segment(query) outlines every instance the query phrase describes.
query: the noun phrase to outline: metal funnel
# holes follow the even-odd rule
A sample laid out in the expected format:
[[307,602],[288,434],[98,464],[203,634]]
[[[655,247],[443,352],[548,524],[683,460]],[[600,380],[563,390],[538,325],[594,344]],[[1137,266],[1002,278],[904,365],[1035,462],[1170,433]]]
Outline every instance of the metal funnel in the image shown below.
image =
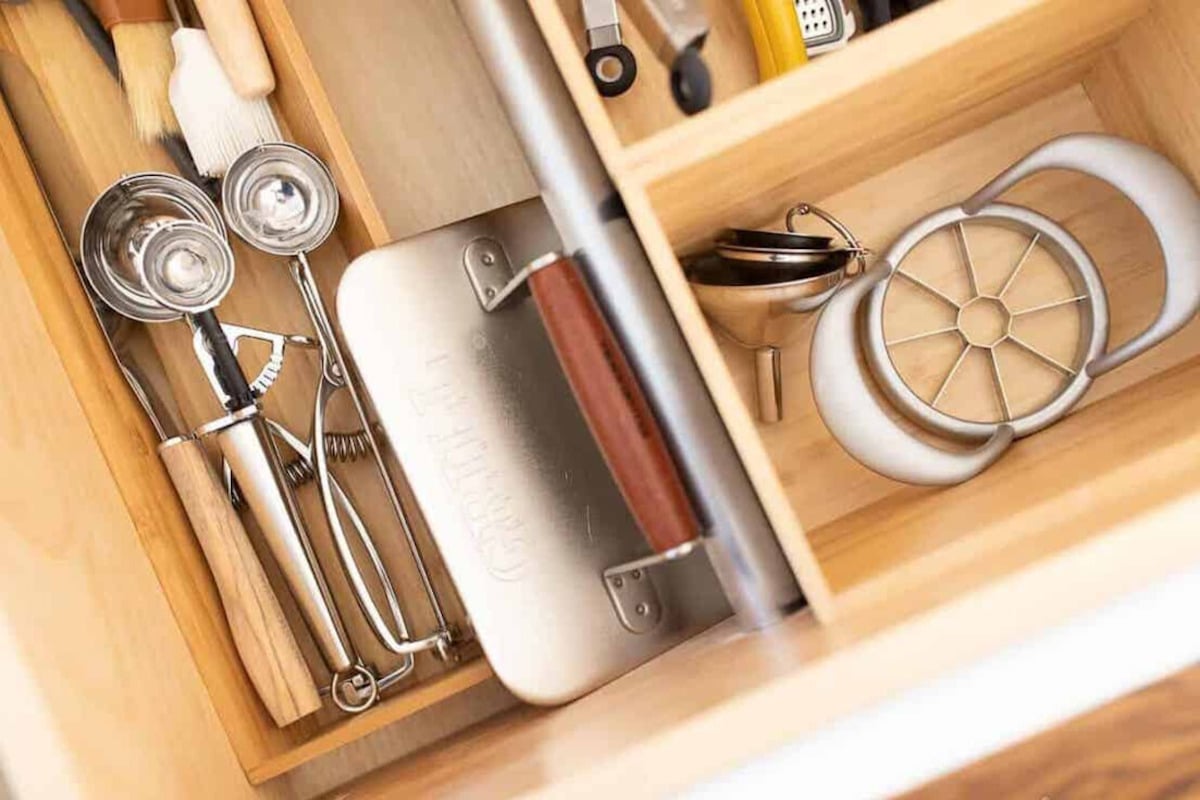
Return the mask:
[[762,422],[773,423],[782,419],[782,382],[780,350],[803,332],[804,327],[796,325],[796,315],[807,315],[820,309],[840,287],[846,275],[845,265],[827,272],[778,283],[744,285],[754,268],[734,266],[724,261],[724,269],[717,271],[696,270],[689,274],[689,281],[701,308],[713,324],[733,342],[755,352],[758,415]]

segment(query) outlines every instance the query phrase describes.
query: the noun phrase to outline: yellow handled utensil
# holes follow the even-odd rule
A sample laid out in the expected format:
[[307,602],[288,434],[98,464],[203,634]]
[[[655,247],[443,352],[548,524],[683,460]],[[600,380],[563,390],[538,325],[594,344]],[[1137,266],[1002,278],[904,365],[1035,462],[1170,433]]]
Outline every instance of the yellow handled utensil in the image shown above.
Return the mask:
[[755,45],[760,81],[768,80],[807,63],[808,56],[794,0],[742,0],[746,19]]

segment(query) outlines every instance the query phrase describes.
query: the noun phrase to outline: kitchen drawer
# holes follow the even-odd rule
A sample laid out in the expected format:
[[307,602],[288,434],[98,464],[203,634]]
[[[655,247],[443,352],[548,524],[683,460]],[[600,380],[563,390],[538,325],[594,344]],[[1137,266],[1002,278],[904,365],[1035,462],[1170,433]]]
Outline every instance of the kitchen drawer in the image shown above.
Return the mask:
[[[126,746],[169,754],[168,736],[189,737],[197,764],[240,792],[301,796],[327,789],[450,731],[495,716],[360,780],[350,796],[385,796],[392,792],[497,794],[540,790],[643,793],[672,789],[731,765],[1200,559],[1194,516],[1200,482],[1200,324],[1097,383],[1083,407],[1058,425],[1020,443],[981,477],[949,490],[914,489],[879,478],[851,460],[824,429],[809,398],[805,343],[786,352],[786,421],[759,426],[751,415],[753,382],[745,354],[713,336],[679,267],[725,225],[778,225],[789,206],[802,199],[825,207],[877,248],[926,212],[961,199],[1034,146],[1063,132],[1106,130],[1152,145],[1200,182],[1200,77],[1188,66],[1200,59],[1200,10],[1186,0],[1003,0],[942,0],[778,80],[753,87],[753,61],[735,2],[713,2],[716,30],[706,50],[720,82],[715,108],[685,121],[670,108],[662,71],[636,35],[630,36],[644,73],[633,93],[603,102],[587,79],[575,0],[528,0],[559,68],[630,213],[705,382],[812,608],[752,635],[725,623],[581,700],[554,712],[514,706],[476,651],[448,669],[429,659],[413,683],[365,714],[274,728],[240,668],[201,555],[154,453],[154,436],[109,360],[8,120],[2,120],[4,287],[19,309],[1,364],[6,387],[21,379],[54,394],[69,425],[58,426],[36,402],[13,403],[11,456],[38,456],[8,481],[37,495],[49,492],[57,463],[74,463],[63,474],[103,495],[94,519],[114,539],[99,570],[88,570],[86,512],[21,505],[5,525],[26,532],[5,551],[5,562],[34,572],[77,560],[80,570],[48,571],[46,581],[13,582],[1,596],[31,663],[68,652],[70,617],[26,610],[40,592],[58,589],[70,598],[60,609],[127,634],[100,639],[87,664],[59,667],[70,686],[39,686],[54,719],[79,725],[113,724],[109,715],[68,715],[90,684],[98,694],[158,661],[145,695],[125,698],[143,715],[154,698],[168,692],[164,718],[136,726]],[[337,236],[317,254],[319,277],[330,294],[350,257],[382,244],[536,195],[537,188],[451,3],[360,1],[331,18],[317,0],[251,0],[278,74],[277,106],[290,135],[331,163],[345,206]],[[124,171],[169,166],[161,153],[134,143],[116,90],[63,13],[38,1],[5,11],[0,44],[26,59],[62,125],[88,199]],[[1140,330],[1158,308],[1163,288],[1154,236],[1133,207],[1100,182],[1054,172],[1013,193],[1062,222],[1090,249],[1114,291],[1114,341]],[[283,329],[305,329],[303,311],[280,264],[242,247],[229,317]],[[78,581],[101,596],[122,584],[139,616],[85,607]],[[181,762],[165,755],[154,773],[160,796],[192,791]],[[137,765],[110,759],[121,770],[80,773],[97,791],[136,784]],[[194,375],[171,373],[190,419],[212,414]],[[284,420],[304,420],[303,402],[280,390],[267,399]],[[65,740],[70,762],[87,765],[87,735]],[[59,363],[29,373],[21,348]],[[160,351],[181,355],[188,343],[159,332]],[[316,365],[302,363],[285,381],[310,381]],[[229,776],[234,757],[248,780]]]
[[[21,275],[40,312],[99,447],[239,761],[251,781],[258,784],[377,729],[466,692],[461,708],[417,729],[439,729],[464,716],[469,721],[514,701],[496,685],[477,645],[468,642],[454,665],[423,657],[402,691],[365,713],[349,718],[328,708],[282,729],[274,725],[241,667],[203,557],[154,449],[157,439],[108,353],[36,184],[12,122],[5,117],[3,151],[7,168],[4,195],[11,207],[3,218],[13,276]],[[331,299],[351,253],[529,197],[533,192],[524,162],[493,95],[478,90],[480,66],[455,60],[414,95],[380,90],[394,106],[423,107],[433,92],[458,103],[415,118],[429,126],[420,134],[415,123],[405,126],[405,137],[431,144],[389,157],[388,164],[409,183],[395,188],[407,205],[387,207],[390,217],[372,215],[373,199],[362,186],[383,197],[387,187],[367,183],[349,158],[338,157],[355,138],[354,117],[347,113],[345,127],[335,120],[332,103],[345,101],[345,95],[326,95],[287,8],[280,2],[257,5],[278,73],[281,122],[291,137],[324,155],[335,169],[346,205],[342,229],[314,254],[314,269],[325,296]],[[46,186],[61,190],[81,216],[93,198],[120,175],[141,170],[175,171],[162,150],[136,141],[118,87],[57,0],[5,7],[0,36],[5,70],[24,70],[26,91],[42,93],[48,113],[58,124],[44,134],[57,138],[50,150],[62,154],[40,164]],[[234,241],[238,270],[237,286],[221,309],[226,319],[279,331],[311,330],[285,263]],[[396,581],[410,626],[420,635],[434,625],[413,564],[367,462],[344,465],[368,526],[387,533],[378,544]],[[192,356],[190,336],[184,326],[147,326],[185,420],[193,426],[222,414]],[[388,3],[359,4],[358,35],[381,50],[357,47],[357,55],[374,60],[402,34],[440,43],[447,51],[469,49],[469,41],[452,7],[430,6],[419,30],[378,27],[367,37],[360,23],[387,18]],[[293,430],[308,431],[318,362],[302,352],[289,354],[280,378],[263,400],[268,414]],[[416,530],[452,625],[466,630],[466,617],[418,519]],[[387,670],[399,659],[378,648],[359,615],[346,614],[351,635],[369,659]],[[442,134],[460,107],[472,108],[482,123],[455,136]],[[332,404],[330,430],[348,430],[355,425],[351,407]],[[331,588],[342,609],[356,607],[340,573],[330,570]],[[300,492],[307,519],[321,518],[316,492]],[[295,3],[296,19],[320,20],[320,5]],[[295,630],[304,630],[285,590],[274,582]],[[337,561],[325,536],[315,540],[324,564]],[[321,662],[306,636],[299,641],[313,665]],[[252,352],[242,354],[248,370],[262,356]],[[329,34],[355,37],[355,30],[339,31],[326,24]],[[378,167],[369,175],[391,175]]]

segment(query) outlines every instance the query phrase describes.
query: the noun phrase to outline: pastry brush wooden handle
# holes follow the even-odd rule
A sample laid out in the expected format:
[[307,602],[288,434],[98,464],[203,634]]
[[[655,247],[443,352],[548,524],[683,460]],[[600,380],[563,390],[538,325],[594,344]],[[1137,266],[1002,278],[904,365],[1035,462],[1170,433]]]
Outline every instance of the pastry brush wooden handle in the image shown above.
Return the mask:
[[237,95],[250,99],[263,98],[275,90],[275,78],[266,50],[247,0],[194,0],[217,55]]
[[556,353],[592,433],[636,521],[655,550],[661,553],[698,537],[699,526],[675,464],[653,412],[629,363],[572,258],[561,256],[551,264],[536,269],[529,278],[531,290]]
[[238,652],[249,676],[264,704],[277,724],[283,727],[319,709],[321,703],[318,691],[283,612],[238,516],[199,443],[195,439],[178,438],[165,441],[158,450],[185,508],[213,575]]
[[171,18],[165,0],[86,0],[87,4],[100,19],[105,29],[111,31],[115,25],[128,23],[169,22]]

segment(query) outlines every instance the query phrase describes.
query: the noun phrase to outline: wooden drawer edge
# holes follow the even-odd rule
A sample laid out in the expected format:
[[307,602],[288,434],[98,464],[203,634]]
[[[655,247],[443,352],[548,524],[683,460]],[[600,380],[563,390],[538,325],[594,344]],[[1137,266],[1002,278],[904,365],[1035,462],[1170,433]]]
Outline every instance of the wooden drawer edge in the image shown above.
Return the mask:
[[[662,796],[733,768],[906,689],[913,688],[1124,596],[1200,564],[1200,539],[1194,536],[1194,521],[1200,513],[1200,492],[1195,492],[1074,547],[916,616],[885,606],[822,627],[803,614],[747,642],[725,625],[663,658],[667,666],[652,663],[566,709],[483,727],[385,768],[345,788],[355,800],[389,797],[401,787],[417,791],[544,796]],[[746,648],[772,649],[779,674],[752,688],[733,680]],[[663,724],[666,710],[709,692],[714,701],[691,710],[675,723]],[[695,684],[702,662],[719,664]],[[519,752],[529,767],[512,764],[513,751]],[[614,712],[616,698],[631,711]],[[596,733],[620,729],[621,737]],[[1078,580],[1080,576],[1103,576],[1102,580]]]
[[366,179],[338,122],[333,107],[284,0],[250,0],[250,5],[276,71],[277,85],[273,100],[289,123],[291,138],[319,155],[333,170],[342,200],[340,228],[353,256],[391,241],[385,221],[370,192]]
[[[1045,30],[1046,10],[1062,9],[1073,0],[1006,0],[983,7],[970,0],[945,0],[920,14],[908,16],[794,72],[755,87],[713,111],[689,119],[632,146],[626,154],[627,168],[647,184],[655,183],[718,154],[724,154],[795,119],[828,112],[857,93],[884,85],[920,65],[943,59],[956,48],[967,46],[984,49],[1034,34],[1047,38],[1061,51],[1085,34],[1088,48],[1110,42],[1117,32],[1148,9],[1151,0],[1124,0],[1087,19],[1088,26],[1069,29],[1056,24]],[[1002,66],[1013,70],[1017,64],[1009,56]],[[703,142],[703,148],[683,147],[688,142]],[[1000,63],[1001,54],[991,54],[991,58]]]
[[[735,699],[597,766],[594,773],[582,773],[536,794],[605,795],[628,789],[626,775],[644,776],[638,792],[665,794],[734,767],[900,691],[917,686],[1014,643],[1200,563],[1200,539],[1194,536],[1195,520],[1200,518],[1200,491],[1177,502],[1132,521],[1104,536],[873,636],[770,685]],[[874,625],[883,611],[875,610],[831,627],[834,635]],[[682,766],[664,775],[662,764]],[[1082,584],[1080,576],[1105,576]]]
[[348,717],[323,731],[315,737],[285,753],[265,761],[247,770],[250,782],[257,785],[284,774],[295,768],[352,742],[392,722],[404,719],[450,696],[456,695],[495,677],[486,660],[480,656],[458,668],[408,689],[385,702],[363,713]]

